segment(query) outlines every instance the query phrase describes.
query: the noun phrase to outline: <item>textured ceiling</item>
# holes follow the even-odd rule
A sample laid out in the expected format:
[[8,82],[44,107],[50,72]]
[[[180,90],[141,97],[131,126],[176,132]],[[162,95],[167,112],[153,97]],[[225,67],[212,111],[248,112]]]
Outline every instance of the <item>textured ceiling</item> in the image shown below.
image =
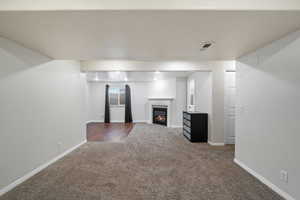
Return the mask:
[[[1,11],[0,16],[0,35],[56,59],[96,60],[103,59],[162,60],[231,60],[265,45],[283,36],[300,28],[300,12],[296,11],[49,11],[5,12]],[[200,43],[204,40],[215,40],[215,45],[206,51],[200,51]]]

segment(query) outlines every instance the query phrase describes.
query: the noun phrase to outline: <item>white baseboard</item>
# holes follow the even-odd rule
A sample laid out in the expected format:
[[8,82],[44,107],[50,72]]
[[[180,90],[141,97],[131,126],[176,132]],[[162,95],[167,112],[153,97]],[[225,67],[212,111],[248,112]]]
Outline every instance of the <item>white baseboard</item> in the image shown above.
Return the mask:
[[85,122],[87,123],[85,124],[92,123],[104,123],[104,121],[102,120],[90,120]]
[[281,196],[287,200],[297,200],[294,198],[290,195],[275,185],[270,181],[250,168],[240,161],[235,158],[234,161],[235,163],[252,175],[266,185],[271,189]]
[[133,123],[147,123],[149,121],[145,120],[134,120]]
[[[104,123],[104,121],[102,120],[90,120],[86,122],[86,124],[91,123]],[[145,120],[134,120],[133,123],[146,123],[149,121]],[[122,120],[112,120],[111,123],[124,123],[124,121]]]
[[208,140],[208,144],[212,146],[224,146],[226,144],[222,143],[216,143],[209,141]]
[[70,153],[88,141],[85,140],[84,141],[67,150],[61,154],[54,158],[42,165],[38,167],[30,172],[26,174],[22,177],[16,180],[7,186],[3,187],[5,188],[0,189],[0,196],[1,196],[7,192],[11,190],[17,186],[30,178],[41,171],[47,167],[60,159],[66,155]]
[[183,126],[173,125],[172,124],[171,128],[183,128]]

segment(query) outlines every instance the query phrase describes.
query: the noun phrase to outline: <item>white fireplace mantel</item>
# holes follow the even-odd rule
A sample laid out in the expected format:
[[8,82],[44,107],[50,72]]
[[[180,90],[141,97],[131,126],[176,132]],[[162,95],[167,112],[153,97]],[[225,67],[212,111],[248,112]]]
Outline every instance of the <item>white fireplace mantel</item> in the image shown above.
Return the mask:
[[147,122],[151,124],[153,123],[152,118],[153,118],[152,113],[152,107],[155,106],[166,106],[167,108],[167,127],[171,127],[171,123],[172,109],[171,104],[172,106],[172,101],[175,99],[171,97],[150,97],[148,98],[149,106],[149,122]]
[[162,100],[166,100],[171,101],[175,99],[172,97],[148,97],[148,100],[159,100],[157,101]]

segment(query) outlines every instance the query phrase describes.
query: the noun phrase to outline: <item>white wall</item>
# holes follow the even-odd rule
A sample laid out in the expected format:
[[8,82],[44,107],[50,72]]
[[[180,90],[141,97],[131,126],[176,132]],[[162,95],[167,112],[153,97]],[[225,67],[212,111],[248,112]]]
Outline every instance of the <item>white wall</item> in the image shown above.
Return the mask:
[[99,60],[97,61],[90,61],[82,62],[82,71],[109,71],[113,70],[132,71],[139,71],[143,70],[148,71],[154,71],[158,70],[165,71],[193,71],[191,70],[200,71],[211,71],[212,75],[212,111],[211,136],[210,140],[214,143],[224,143],[224,82],[225,70],[235,70],[235,61],[218,61],[208,62],[179,60],[175,60],[157,61],[153,62],[149,61],[122,60]]
[[185,109],[186,111],[187,104],[186,100],[187,90],[187,82],[186,78],[177,78],[176,81],[176,96],[174,100],[173,101],[172,107],[173,109],[172,117],[172,121],[171,123],[173,127],[182,127],[183,123],[183,121],[182,123],[183,118],[182,114]]
[[188,77],[188,81],[191,80],[195,80],[195,110],[200,112],[211,113],[212,108],[212,81],[211,72],[196,72],[194,73]]
[[[111,86],[117,85],[120,86],[124,86],[126,83],[121,83],[117,84],[115,83],[93,82],[88,82],[88,121],[104,121],[104,114],[105,110],[104,106],[105,104],[105,85],[108,84]],[[138,122],[145,122],[147,119],[147,108],[146,104],[148,100],[148,82],[130,82],[126,84],[130,85],[131,91],[131,97],[132,109],[133,121]],[[125,115],[125,111],[124,107],[111,107],[111,122],[124,122]]]
[[87,120],[90,121],[96,121],[101,120],[99,121],[104,121],[104,113],[105,89],[105,85],[104,83],[92,82],[88,82],[87,85],[88,95],[87,93],[88,99],[88,116]]
[[162,98],[166,98],[164,97],[171,98],[176,98],[176,80],[174,77],[173,79],[161,80],[153,81],[149,83],[149,97]]
[[48,58],[0,37],[0,109],[1,113],[0,118],[0,190],[14,181],[36,168],[44,164],[58,155],[85,140],[85,129],[84,124],[85,116],[84,112],[85,108],[84,90],[84,78],[80,71],[80,66],[78,62],[74,61],[52,61]]
[[[186,106],[186,79],[169,79],[167,80],[163,80],[148,82],[139,82],[117,83],[92,82],[88,82],[88,121],[104,121],[105,85],[108,84],[111,86],[117,85],[120,86],[127,84],[131,87],[131,93],[132,113],[134,122],[147,122],[149,117],[148,97],[153,97],[157,98],[170,97],[174,98],[172,106],[172,126],[182,126],[182,112]],[[124,122],[125,111],[124,107],[112,107],[112,105],[110,109],[111,115],[111,122]]]
[[[189,76],[187,82],[189,83],[190,79],[195,81],[195,91],[194,96],[195,94],[195,101],[194,103],[195,107],[195,111],[206,113],[208,113],[208,121],[209,125],[208,127],[209,139],[211,142],[211,134],[212,114],[212,73],[210,72],[195,72]],[[188,89],[187,96],[188,101],[189,99],[189,91]]]
[[132,86],[131,95],[132,108],[133,116],[134,121],[146,121],[150,120],[148,118],[149,115],[148,112],[148,98],[150,94],[149,93],[148,83],[133,83],[129,85]]
[[[300,120],[300,61],[299,57],[300,47],[300,32],[296,32],[257,51],[251,54],[238,59],[237,64],[237,108],[236,131],[236,159],[262,176],[276,186],[296,199],[300,199],[300,192],[299,188],[300,180],[300,144],[299,124]],[[280,180],[280,170],[286,170],[289,174],[288,184]]]

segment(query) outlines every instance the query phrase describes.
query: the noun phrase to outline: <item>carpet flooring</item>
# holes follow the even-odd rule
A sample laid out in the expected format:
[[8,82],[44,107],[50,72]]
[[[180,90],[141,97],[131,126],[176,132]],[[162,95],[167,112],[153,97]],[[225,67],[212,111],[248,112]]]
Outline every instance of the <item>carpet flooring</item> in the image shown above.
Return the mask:
[[233,146],[213,147],[206,144],[191,143],[182,136],[180,129],[171,129],[159,126],[142,124],[136,124],[128,137],[117,142],[89,142],[68,155],[1,197],[0,200],[117,200],[283,200],[279,196],[242,169],[233,163],[234,150]]

